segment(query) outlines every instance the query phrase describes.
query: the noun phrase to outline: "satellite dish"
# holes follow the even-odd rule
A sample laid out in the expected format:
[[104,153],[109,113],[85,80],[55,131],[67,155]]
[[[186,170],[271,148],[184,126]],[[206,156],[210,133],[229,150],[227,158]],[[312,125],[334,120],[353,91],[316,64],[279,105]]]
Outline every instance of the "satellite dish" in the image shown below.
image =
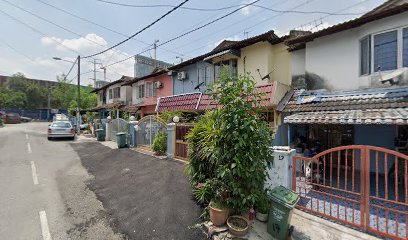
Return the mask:
[[257,69],[258,72],[261,78],[261,80],[265,80],[266,79],[270,80],[270,74],[276,69],[274,69],[266,75],[264,76],[261,75],[260,70],[261,69]]
[[200,87],[205,83],[203,82],[199,83],[194,89],[195,90],[200,90]]

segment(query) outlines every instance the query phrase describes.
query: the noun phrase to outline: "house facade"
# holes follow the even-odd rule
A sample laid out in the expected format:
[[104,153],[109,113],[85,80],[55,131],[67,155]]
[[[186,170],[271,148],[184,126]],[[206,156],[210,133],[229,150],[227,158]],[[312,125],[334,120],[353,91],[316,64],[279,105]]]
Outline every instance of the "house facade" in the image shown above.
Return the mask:
[[132,101],[132,88],[126,85],[122,86],[125,83],[134,79],[127,76],[121,76],[123,77],[113,82],[107,84],[99,88],[93,90],[92,92],[96,93],[98,97],[97,106],[91,110],[100,112],[101,119],[107,117],[109,113],[112,109],[116,109],[119,113],[122,107],[129,105],[131,105]]
[[134,115],[138,118],[141,118],[148,115],[154,115],[156,114],[155,110],[158,98],[166,96],[172,95],[173,91],[173,80],[171,76],[169,76],[167,70],[160,70],[156,69],[153,73],[133,80],[124,84],[127,86],[131,86],[132,92],[132,104],[124,108],[124,112],[125,111]]
[[240,41],[233,41],[225,40],[210,52],[181,63],[170,68],[169,71],[173,78],[173,96],[164,97],[159,100],[157,106],[158,112],[163,111],[175,110],[196,111],[204,111],[216,107],[216,103],[211,103],[209,96],[204,93],[218,78],[222,70],[227,69],[233,74],[246,75],[251,77],[256,81],[256,85],[260,91],[267,93],[268,99],[268,104],[263,107],[272,128],[274,128],[280,124],[280,119],[274,109],[285,94],[290,89],[291,79],[291,55],[288,51],[283,39],[276,36],[272,30],[263,34]]
[[[330,139],[327,134],[318,138],[324,138],[325,149],[352,144],[363,144],[395,149],[408,140],[404,133],[408,130],[404,121],[407,104],[408,71],[405,69],[408,65],[408,1],[388,1],[359,18],[307,35],[288,40],[287,44],[291,47],[292,63],[292,86],[294,90],[288,93],[283,102],[287,107],[280,106],[279,110],[284,113],[284,122],[292,126],[292,130],[289,134],[281,133],[279,144],[291,145],[304,129],[325,128],[324,132],[342,134],[345,140],[335,134]],[[381,139],[373,137],[374,132],[383,132]],[[373,121],[364,121],[369,116]],[[300,129],[297,136],[296,129]],[[284,132],[289,132],[286,127]],[[396,138],[400,143],[396,144]]]
[[[407,77],[407,72],[400,69],[408,67],[408,13],[405,5],[406,1],[389,1],[379,7],[357,19],[336,25],[310,35],[289,40],[286,42],[294,49],[291,53],[293,62],[292,66],[293,86],[308,89],[351,90],[371,88],[380,88],[392,85],[388,82],[380,82],[380,76],[385,77],[396,70],[404,71],[402,78]],[[408,83],[404,81],[396,85],[404,85]]]

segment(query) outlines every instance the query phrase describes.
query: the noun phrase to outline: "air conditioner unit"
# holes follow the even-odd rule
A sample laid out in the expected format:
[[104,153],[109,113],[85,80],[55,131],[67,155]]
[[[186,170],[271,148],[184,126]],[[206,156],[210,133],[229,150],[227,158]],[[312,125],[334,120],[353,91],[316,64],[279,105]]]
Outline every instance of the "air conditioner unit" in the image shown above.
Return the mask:
[[158,81],[154,82],[154,86],[157,90],[158,89],[162,87],[162,82]]
[[177,77],[178,80],[185,80],[187,77],[187,75],[185,71],[181,71],[183,72],[178,72]]

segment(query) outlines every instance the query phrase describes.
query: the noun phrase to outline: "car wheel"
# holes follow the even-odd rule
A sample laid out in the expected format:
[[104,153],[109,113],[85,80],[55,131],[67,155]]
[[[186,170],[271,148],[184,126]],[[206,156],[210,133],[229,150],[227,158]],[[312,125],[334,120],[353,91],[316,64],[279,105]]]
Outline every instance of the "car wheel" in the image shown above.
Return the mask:
[[75,136],[70,138],[72,139],[70,140],[75,140]]

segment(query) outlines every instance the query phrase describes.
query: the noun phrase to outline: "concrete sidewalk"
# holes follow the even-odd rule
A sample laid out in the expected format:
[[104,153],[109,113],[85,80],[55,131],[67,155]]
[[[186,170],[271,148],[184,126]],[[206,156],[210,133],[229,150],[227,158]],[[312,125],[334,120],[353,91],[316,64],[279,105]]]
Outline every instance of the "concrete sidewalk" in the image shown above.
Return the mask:
[[[290,224],[294,226],[294,231],[291,239],[300,240],[356,240],[354,239],[363,240],[379,240],[379,238],[353,229],[321,218],[296,209],[294,210]],[[255,221],[254,226],[253,224],[252,235],[247,239],[254,240],[268,240],[273,238],[267,233],[267,225],[258,221]]]

